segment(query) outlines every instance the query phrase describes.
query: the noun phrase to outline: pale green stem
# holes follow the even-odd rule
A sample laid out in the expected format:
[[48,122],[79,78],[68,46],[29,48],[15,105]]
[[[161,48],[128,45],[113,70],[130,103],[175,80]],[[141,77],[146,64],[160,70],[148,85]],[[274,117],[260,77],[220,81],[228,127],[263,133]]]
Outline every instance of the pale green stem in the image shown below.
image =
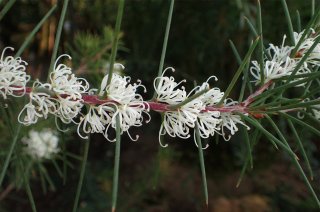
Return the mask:
[[[172,17],[174,5],[174,0],[171,0],[170,8],[169,10],[167,22],[165,34],[163,44],[161,56],[157,77],[160,77],[162,75],[164,63],[166,52],[166,51],[168,40],[170,29]],[[155,99],[157,95],[156,91],[155,93],[154,91],[153,99]],[[156,82],[156,87],[158,87],[158,82]]]
[[200,165],[202,176],[202,180],[204,193],[206,205],[208,206],[208,191],[207,184],[206,173],[204,160],[202,144],[200,135],[199,128],[198,124],[196,122],[195,126],[196,134],[196,140],[198,147],[199,157]]
[[0,15],[0,22],[2,19],[5,15],[10,9],[12,7],[16,0],[10,0],[10,1],[6,3],[5,7],[1,10]]
[[2,168],[2,171],[0,175],[0,188],[1,186],[3,181],[8,167],[10,162],[11,157],[13,153],[13,151],[16,145],[17,141],[18,140],[21,128],[22,125],[19,122],[16,130],[16,131],[14,135],[13,142],[12,140],[11,145],[8,153],[5,160],[4,164]]
[[[117,14],[115,29],[114,36],[113,40],[112,47],[111,55],[109,65],[109,71],[108,75],[107,84],[108,86],[111,82],[112,76],[113,75],[114,65],[117,53],[118,44],[120,31],[121,24],[122,20],[123,12],[124,8],[125,0],[119,0],[119,2]],[[102,89],[101,87],[100,89]]]
[[62,32],[63,27],[66,13],[69,1],[70,0],[64,0],[63,6],[60,18],[58,25],[58,27],[56,33],[54,46],[52,54],[51,59],[50,65],[47,77],[47,81],[49,81],[50,74],[53,70],[55,61],[57,57],[58,49]]
[[78,205],[80,197],[80,195],[82,187],[85,174],[87,160],[88,156],[90,140],[90,138],[89,136],[89,140],[85,141],[83,157],[81,166],[81,170],[79,179],[77,188],[77,192],[75,198],[72,212],[77,212]]
[[258,1],[258,29],[260,38],[259,47],[259,55],[260,73],[261,78],[260,81],[260,85],[263,85],[264,83],[265,78],[264,73],[264,52],[263,37],[262,22],[261,5],[259,0]]
[[259,36],[250,47],[250,48],[241,64],[235,74],[229,85],[220,101],[218,104],[218,105],[222,105],[223,104],[225,99],[228,97],[231,91],[235,85],[238,79],[245,67],[251,57],[251,55],[253,52],[259,41]]
[[112,212],[114,212],[116,209],[117,200],[118,190],[119,171],[120,159],[120,154],[121,140],[121,136],[120,119],[119,114],[117,114],[116,117],[116,143],[115,152],[114,171],[113,181],[112,198]]
[[55,9],[56,9],[57,5],[54,5],[41,20],[32,31],[24,41],[23,43],[17,52],[15,56],[15,57],[19,57],[31,41],[35,35],[39,30],[43,24],[51,15]]
[[293,45],[295,45],[294,36],[294,32],[292,23],[290,15],[286,1],[287,0],[281,0],[283,8],[284,8],[284,10],[287,21],[289,32],[290,39],[291,41],[291,45],[295,46]]

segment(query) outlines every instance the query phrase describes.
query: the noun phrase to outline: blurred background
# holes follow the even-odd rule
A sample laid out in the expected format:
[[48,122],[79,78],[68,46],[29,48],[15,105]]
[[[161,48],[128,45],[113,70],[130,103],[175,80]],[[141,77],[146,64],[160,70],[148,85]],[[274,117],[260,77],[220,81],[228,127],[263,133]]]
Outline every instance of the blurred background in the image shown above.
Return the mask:
[[[158,133],[161,121],[160,115],[152,112],[152,121],[142,127],[129,129],[131,134],[141,136],[137,142],[132,142],[125,134],[122,139],[118,201],[118,211],[206,211],[202,189],[201,175],[197,149],[192,139],[188,140],[165,138],[168,148],[160,149],[158,142]],[[256,0],[176,0],[164,67],[173,66],[177,72],[172,73],[176,80],[187,79],[186,89],[191,91],[194,79],[200,83],[213,74],[220,79],[212,84],[225,91],[238,66],[229,44],[229,39],[234,42],[241,56],[244,56],[251,41],[254,37],[245,22],[243,16],[247,17],[255,24],[257,13]],[[230,141],[226,142],[219,136],[207,140],[211,147],[204,151],[209,193],[209,211],[316,211],[317,207],[302,180],[291,163],[290,159],[280,151],[276,151],[268,141],[262,136],[253,152],[254,160],[254,169],[248,171],[239,187],[235,188],[246,156],[246,149],[242,133],[238,132]],[[98,88],[102,78],[108,67],[111,45],[117,10],[117,0],[76,0],[69,3],[58,55],[65,53],[72,55],[72,61],[66,61],[73,69],[74,73],[87,79],[93,87]],[[132,76],[132,82],[141,79],[149,92],[143,96],[149,100],[153,93],[153,82],[158,70],[164,34],[170,2],[161,0],[127,0],[122,22],[120,43],[117,60],[125,66],[124,74]],[[18,0],[0,23],[0,48],[11,46],[18,49],[26,37],[46,13],[55,3],[59,7],[43,26],[21,57],[29,63],[27,71],[33,78],[46,79],[63,1],[51,0]],[[108,211],[111,207],[111,195],[115,143],[110,143],[101,135],[92,135],[85,180],[81,195],[79,211]],[[80,160],[69,158],[73,168],[68,168],[67,179],[64,184],[50,161],[43,161],[53,185],[49,184],[48,189],[43,189],[37,172],[31,172],[30,182],[38,211],[71,211],[80,170]],[[281,44],[283,35],[287,33],[287,27],[281,2],[277,0],[261,1],[263,22],[264,39],[266,46],[270,43]],[[25,190],[12,187],[8,178],[4,190],[0,192],[0,211],[31,211]],[[315,175],[314,186],[319,195],[320,158],[318,138],[304,131],[300,131]],[[84,143],[77,135],[75,127],[69,126],[70,130],[66,133],[60,133],[60,143],[72,154],[81,155]],[[300,12],[302,27],[310,20],[311,1],[287,0],[295,30],[297,21],[296,10]],[[50,128],[55,129],[54,121],[50,119],[29,127],[23,127],[22,136],[32,129]],[[1,125],[1,141],[6,140],[9,136],[5,126]],[[292,136],[283,123],[278,122],[284,131],[288,131],[288,140],[294,142]],[[239,94],[234,90],[230,97],[237,99]],[[7,0],[0,4],[1,9]]]

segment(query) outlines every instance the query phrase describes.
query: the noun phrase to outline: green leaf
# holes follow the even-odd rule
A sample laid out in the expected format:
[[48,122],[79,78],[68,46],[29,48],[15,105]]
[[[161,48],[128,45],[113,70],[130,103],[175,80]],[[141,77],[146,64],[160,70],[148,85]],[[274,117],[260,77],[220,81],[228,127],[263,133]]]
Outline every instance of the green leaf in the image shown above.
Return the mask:
[[287,5],[286,0],[281,0],[282,5],[284,10],[287,22],[289,31],[289,36],[291,41],[291,45],[293,46],[295,45],[294,36],[294,32],[292,23],[289,11]]
[[242,60],[239,54],[239,53],[236,48],[233,42],[231,41],[233,40],[229,40],[229,43],[234,54],[239,65],[241,65]]
[[301,140],[291,120],[289,119],[287,119],[287,121],[295,137],[301,153],[302,153],[302,155],[306,163],[310,176],[311,180],[313,180],[313,171],[312,171],[310,163],[304,148]]
[[195,125],[195,129],[196,137],[195,135],[196,142],[198,146],[199,158],[201,171],[202,177],[203,188],[205,199],[205,201],[208,208],[208,192],[207,183],[205,167],[203,152],[202,143],[200,135],[199,125],[198,127],[197,121]]
[[297,158],[296,154],[289,148],[278,139],[265,129],[262,127],[260,123],[259,123],[255,120],[242,114],[238,114],[240,115],[242,119],[247,121],[261,131],[268,139],[268,140],[272,141],[277,145],[284,149],[290,156]]
[[284,116],[285,118],[289,119],[298,124],[308,129],[312,132],[319,136],[320,136],[320,131],[313,127],[309,125],[309,124],[294,117],[285,113],[281,113],[280,111],[280,115]]
[[222,105],[224,101],[229,95],[234,86],[238,79],[240,75],[244,69],[247,63],[248,63],[252,53],[254,53],[253,52],[259,41],[259,36],[253,43],[250,47],[249,50],[246,55],[244,59],[239,67],[230,83],[223,96],[218,104],[218,105]]
[[[294,164],[300,173],[303,178],[303,179],[309,190],[316,202],[318,206],[319,207],[320,207],[320,203],[317,196],[312,187],[309,181],[300,165],[298,161],[298,159],[295,155],[289,154],[290,155],[292,160],[293,160]],[[281,139],[287,147],[288,148],[292,151],[285,137],[281,132],[276,125],[272,120],[271,118],[267,116],[268,119],[277,133],[279,135]]]

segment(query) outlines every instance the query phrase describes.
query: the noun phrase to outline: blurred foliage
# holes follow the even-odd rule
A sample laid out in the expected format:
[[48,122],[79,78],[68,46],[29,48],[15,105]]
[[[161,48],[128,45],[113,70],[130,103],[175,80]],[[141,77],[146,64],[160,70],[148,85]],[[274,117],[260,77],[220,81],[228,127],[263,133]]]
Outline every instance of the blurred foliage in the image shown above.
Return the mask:
[[[138,143],[131,142],[124,136],[121,157],[119,196],[119,211],[202,211],[201,181],[197,151],[192,140],[182,140],[174,142],[168,138],[169,148],[159,151],[157,137],[160,120],[160,116],[153,114],[153,121],[141,129],[132,129],[132,134],[141,134]],[[240,0],[217,0],[213,1],[177,0],[174,11],[166,58],[164,66],[172,66],[177,70],[174,74],[178,79],[185,78],[189,81],[202,81],[215,74],[220,80],[214,84],[224,90],[238,66],[229,45],[229,39],[233,40],[239,52],[243,56],[253,36],[244,21],[243,14],[254,22],[256,15],[256,0],[245,0],[239,5]],[[240,188],[236,189],[235,185],[245,156],[245,149],[241,134],[236,134],[230,142],[225,142],[220,138],[208,140],[212,145],[205,153],[208,176],[210,201],[224,208],[249,208],[252,212],[260,209],[280,211],[316,210],[306,190],[295,171],[291,169],[287,158],[272,150],[269,144],[262,139],[259,146],[254,151],[254,170],[247,174]],[[70,1],[59,54],[68,53],[73,57],[72,64],[75,74],[84,75],[96,88],[107,69],[117,8],[117,0],[78,0]],[[127,0],[125,6],[120,47],[117,60],[126,65],[125,72],[134,79],[142,79],[148,90],[152,91],[152,83],[158,69],[169,3],[161,0]],[[94,135],[91,140],[89,158],[79,211],[109,211],[111,197],[114,145],[107,142],[102,136]],[[16,1],[14,6],[0,23],[1,45],[19,47],[25,37],[56,1],[52,0],[40,1],[30,0]],[[66,185],[57,173],[51,162],[45,163],[56,188],[55,192],[42,193],[40,174],[30,174],[33,191],[39,211],[71,211],[79,173],[79,160],[72,160],[73,168],[68,167]],[[59,15],[59,9],[42,29],[23,56],[31,65],[28,72],[39,78],[45,78],[52,49],[52,42]],[[265,44],[282,42],[282,35],[288,33],[280,0],[261,1],[262,8],[264,39]],[[29,211],[29,204],[24,192],[13,190],[4,197],[0,196],[0,211]],[[309,149],[308,155],[315,169],[316,179],[319,179],[319,145],[316,137],[301,131],[304,143]],[[299,9],[303,26],[309,21],[312,1],[289,0],[288,3],[296,30],[296,10]],[[62,133],[61,137],[70,151],[77,155],[81,153],[83,144],[71,128],[67,135]],[[0,167],[3,162],[2,152],[9,147],[10,135],[1,117],[0,122]],[[32,127],[22,128],[22,136],[27,134],[31,128],[55,127],[54,120],[50,119]],[[16,108],[9,117],[16,123],[16,117],[20,108],[14,107],[15,103],[11,101],[10,108]],[[210,211],[218,211],[213,204],[209,206]],[[288,140],[292,140],[289,130],[284,129],[288,134]],[[319,189],[319,182],[315,182],[316,188]],[[9,173],[17,177],[20,173]],[[259,204],[252,206],[252,202],[259,202]],[[63,167],[63,163],[58,162],[59,167]],[[27,163],[29,159],[22,159]]]

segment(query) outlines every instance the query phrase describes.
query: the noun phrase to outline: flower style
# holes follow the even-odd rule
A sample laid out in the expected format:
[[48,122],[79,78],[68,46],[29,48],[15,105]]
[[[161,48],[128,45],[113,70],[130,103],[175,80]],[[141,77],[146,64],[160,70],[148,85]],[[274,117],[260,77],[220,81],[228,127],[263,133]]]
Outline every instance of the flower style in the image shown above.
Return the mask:
[[68,55],[65,54],[58,57],[54,65],[54,70],[50,74],[50,78],[52,89],[57,97],[58,101],[57,113],[55,115],[60,118],[62,122],[66,123],[70,123],[80,112],[82,107],[83,107],[82,94],[87,93],[89,88],[89,84],[86,80],[82,78],[78,78],[72,73],[71,68],[63,64],[59,64],[57,67],[57,63],[61,57],[65,56],[70,59],[72,58]]
[[55,132],[53,130],[49,129],[43,129],[45,130],[39,131],[31,130],[28,137],[24,137],[22,138],[22,142],[27,145],[24,149],[26,153],[35,159],[50,159],[55,155],[53,154],[57,154],[60,150],[58,146],[59,139]]
[[[56,106],[57,100],[53,98],[47,93],[44,92],[45,91],[50,91],[51,89],[51,85],[47,83],[42,83],[37,80],[36,80],[33,85],[32,91],[29,94],[29,98],[30,100],[28,104],[26,104],[19,114],[18,119],[20,123],[28,126],[37,122],[39,118],[43,117],[43,118],[47,119],[48,113],[55,114],[57,110]],[[41,90],[44,90],[43,92]]]
[[16,97],[20,97],[24,95],[26,91],[26,83],[30,80],[30,76],[25,73],[27,63],[20,58],[21,57],[15,58],[11,56],[4,57],[5,52],[7,49],[14,50],[14,49],[10,47],[6,47],[2,52],[0,62],[0,94],[4,97],[2,98],[6,99],[8,94],[9,95]]
[[[225,140],[226,141],[230,140],[232,134],[233,136],[238,130],[237,124],[240,124],[244,126],[249,130],[250,130],[250,127],[248,126],[242,121],[240,116],[231,112],[223,112],[225,113],[221,113],[221,133]],[[230,106],[238,104],[238,102],[231,99],[226,99],[225,102],[225,106]],[[231,134],[227,134],[225,131],[226,128],[230,133]]]

